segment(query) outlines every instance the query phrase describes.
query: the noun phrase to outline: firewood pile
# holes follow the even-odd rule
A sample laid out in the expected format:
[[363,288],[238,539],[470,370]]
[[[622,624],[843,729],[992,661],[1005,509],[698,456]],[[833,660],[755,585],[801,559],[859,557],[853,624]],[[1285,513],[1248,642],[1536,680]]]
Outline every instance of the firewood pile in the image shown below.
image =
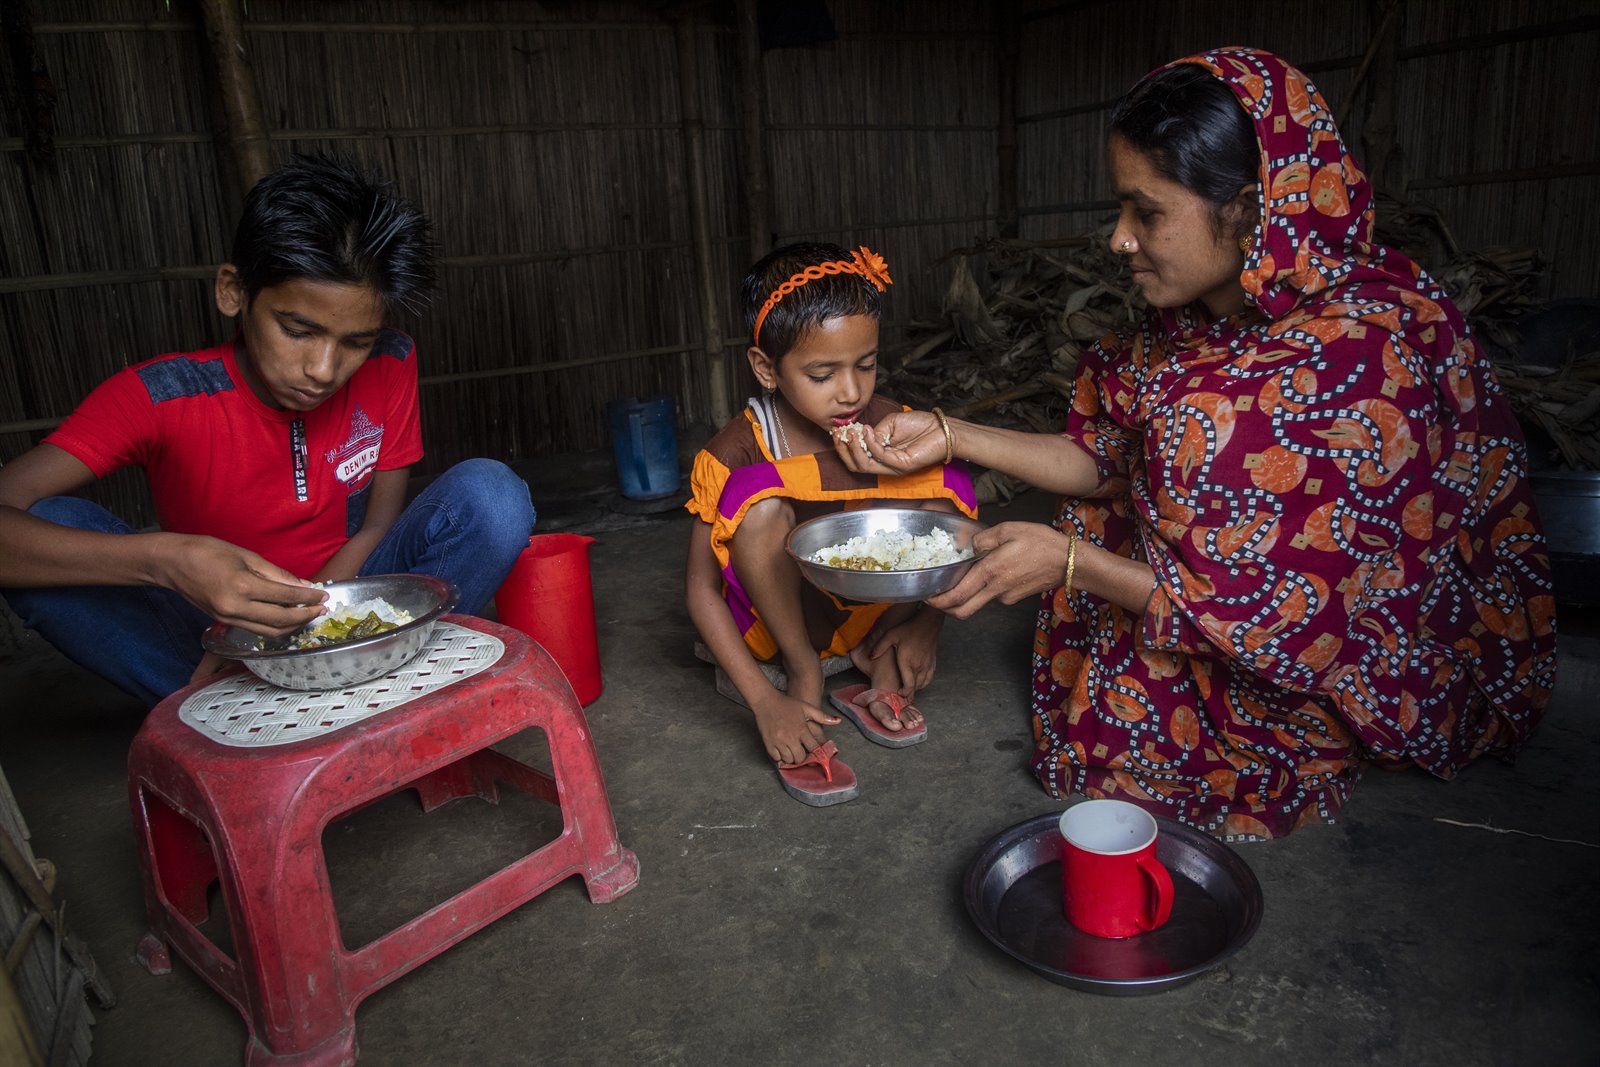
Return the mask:
[[[1064,425],[1080,353],[1109,330],[1131,327],[1145,311],[1144,299],[1129,282],[1123,257],[1111,254],[1103,231],[1082,237],[1040,242],[998,238],[950,253],[951,277],[943,302],[943,323],[914,324],[882,390],[896,400],[923,409],[939,404],[950,415],[1019,430],[1053,433]],[[992,470],[978,475],[979,502],[1007,501],[1023,486],[1019,482]]]
[[[1144,299],[1129,282],[1125,260],[1108,249],[1109,223],[1092,234],[1055,241],[993,239],[949,253],[950,279],[943,303],[943,322],[913,324],[891,358],[882,390],[897,401],[924,409],[938,404],[950,415],[1019,430],[1053,433],[1064,426],[1080,352],[1106,332],[1132,327],[1145,311]],[[1380,200],[1378,240],[1420,261],[1453,297],[1484,344],[1512,406],[1532,434],[1546,434],[1562,464],[1579,469],[1600,469],[1600,351],[1571,351],[1560,366],[1535,365],[1519,360],[1519,321],[1542,306],[1537,296],[1543,265],[1534,251],[1504,248],[1462,251],[1438,213],[1422,204]],[[978,477],[980,502],[1005,502],[1024,486],[991,470]]]
[[55,865],[32,854],[27,827],[4,775],[0,770],[0,945],[6,946],[0,974],[0,1063],[25,1067],[41,1066],[82,1067],[91,1057],[94,1016],[85,999],[90,997],[101,1009],[115,1006],[115,996],[84,942],[67,931],[65,902],[57,891]]
[[1520,420],[1532,438],[1539,432],[1548,438],[1562,465],[1575,470],[1600,470],[1600,348],[1576,355],[1563,366],[1551,368],[1495,359],[1498,378]]

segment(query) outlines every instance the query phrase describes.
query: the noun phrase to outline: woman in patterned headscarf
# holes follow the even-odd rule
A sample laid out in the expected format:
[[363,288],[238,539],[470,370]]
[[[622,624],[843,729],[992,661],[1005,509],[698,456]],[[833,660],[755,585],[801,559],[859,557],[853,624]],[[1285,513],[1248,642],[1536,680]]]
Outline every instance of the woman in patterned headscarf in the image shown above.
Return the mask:
[[1372,188],[1342,141],[1327,104],[1303,74],[1270,53],[1233,47],[1188,57],[1145,77],[1114,112],[1107,156],[1121,212],[1111,239],[1152,308],[1132,337],[1107,337],[1084,356],[1065,433],[1037,436],[914,412],[892,415],[845,454],[857,470],[919,469],[952,453],[1065,495],[1055,524],[999,523],[981,538],[984,555],[955,589],[929,603],[965,618],[993,598],[1010,603],[1044,592],[1034,650],[1034,770],[1050,793],[1124,798],[1226,839],[1270,838],[1337,814],[1364,765],[1419,766],[1445,779],[1484,752],[1508,753],[1530,734],[1554,685],[1554,621],[1548,559],[1526,476],[1523,437],[1458,309],[1415,263],[1372,242]]

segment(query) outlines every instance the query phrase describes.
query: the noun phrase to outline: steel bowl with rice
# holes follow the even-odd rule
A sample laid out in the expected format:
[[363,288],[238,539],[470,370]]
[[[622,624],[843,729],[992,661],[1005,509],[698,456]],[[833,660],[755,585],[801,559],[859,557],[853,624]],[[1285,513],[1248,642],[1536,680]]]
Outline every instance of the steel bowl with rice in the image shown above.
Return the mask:
[[[205,650],[225,658],[241,660],[250,671],[271,684],[295,690],[332,690],[359,684],[398,669],[417,655],[430,636],[439,617],[454,607],[457,591],[451,583],[433,576],[414,574],[396,574],[364,577],[326,584],[325,614],[287,638],[265,638],[245,629],[216,622],[201,639]],[[370,618],[376,617],[381,626],[372,625]]]
[[936,510],[901,508],[871,508],[830,514],[797,525],[788,536],[785,547],[806,578],[816,586],[839,597],[865,603],[915,603],[951,589],[977,558],[972,548],[972,538],[986,526],[959,514]]

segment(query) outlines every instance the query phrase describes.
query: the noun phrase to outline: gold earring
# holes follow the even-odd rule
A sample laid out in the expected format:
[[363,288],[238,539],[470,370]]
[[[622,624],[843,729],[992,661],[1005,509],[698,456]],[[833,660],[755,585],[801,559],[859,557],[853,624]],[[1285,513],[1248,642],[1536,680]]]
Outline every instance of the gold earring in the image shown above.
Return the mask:
[[1253,242],[1249,235],[1242,235],[1238,238],[1238,242],[1241,253],[1247,256],[1250,254]]

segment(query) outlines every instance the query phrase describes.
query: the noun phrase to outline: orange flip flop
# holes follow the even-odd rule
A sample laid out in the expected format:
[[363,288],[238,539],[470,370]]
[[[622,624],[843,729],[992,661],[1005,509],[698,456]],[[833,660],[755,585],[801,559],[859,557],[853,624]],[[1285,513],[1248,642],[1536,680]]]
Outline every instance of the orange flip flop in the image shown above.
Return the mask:
[[813,806],[830,806],[848,801],[858,796],[859,791],[856,775],[850,767],[837,758],[837,745],[829,739],[812,750],[803,761],[796,763],[777,763],[776,767],[783,787],[791,796],[803,803]]
[[840,688],[830,695],[830,701],[837,710],[852,721],[869,740],[889,748],[905,748],[927,740],[926,720],[913,727],[907,727],[897,731],[888,729],[870,712],[870,704],[875,700],[888,704],[898,720],[904,708],[914,706],[897,692],[873,689],[863,683]]

